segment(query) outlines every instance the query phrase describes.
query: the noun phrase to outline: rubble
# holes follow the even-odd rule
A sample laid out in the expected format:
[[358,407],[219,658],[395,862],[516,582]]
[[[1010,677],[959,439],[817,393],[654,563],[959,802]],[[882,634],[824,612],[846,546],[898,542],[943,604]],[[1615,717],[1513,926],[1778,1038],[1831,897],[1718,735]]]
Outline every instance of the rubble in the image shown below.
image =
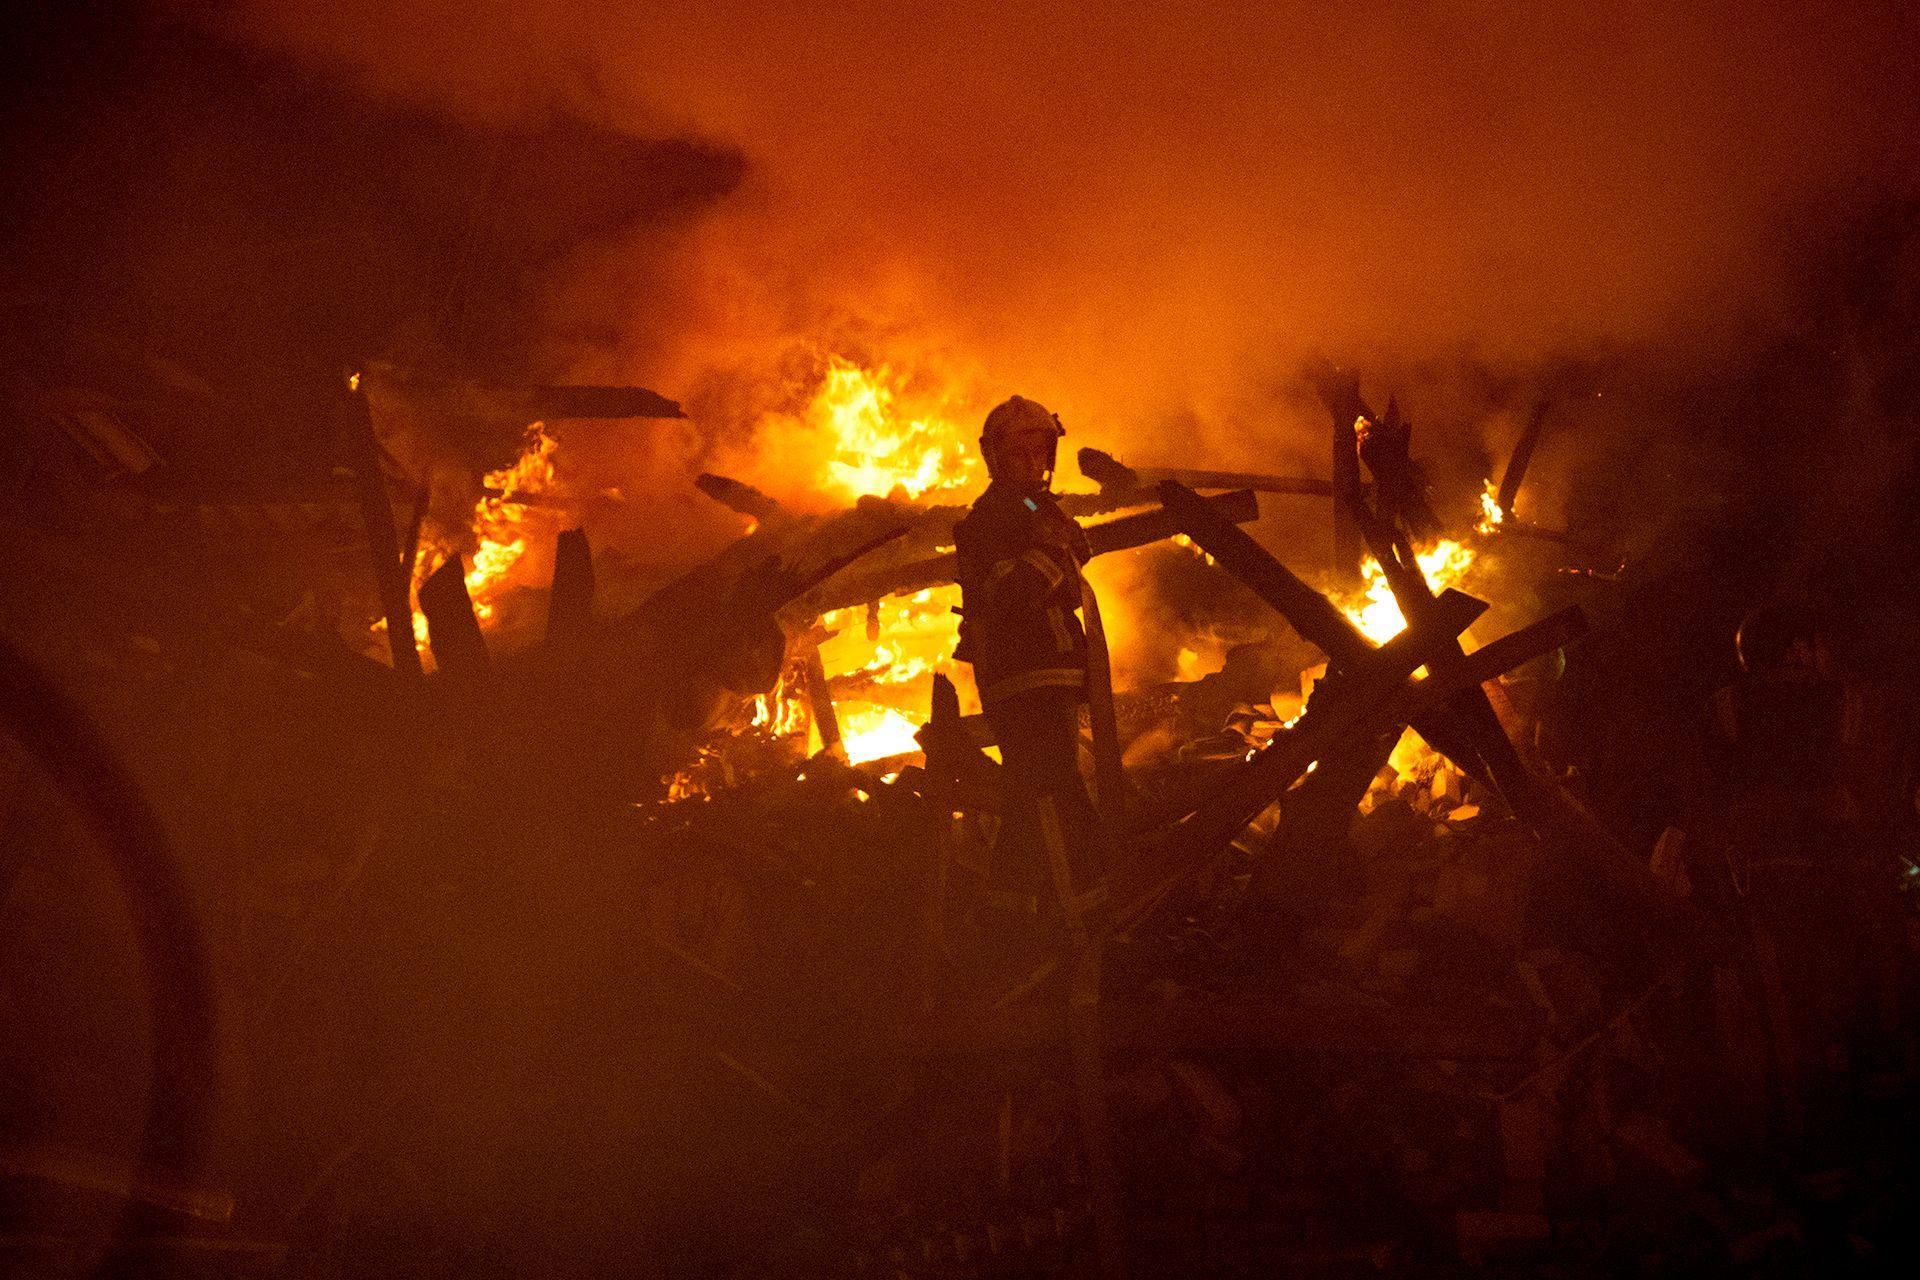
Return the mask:
[[[1087,733],[1100,810],[1114,834],[1110,916],[1073,952],[1044,911],[997,903],[984,876],[999,805],[990,731],[943,673],[930,676],[914,749],[851,763],[835,700],[874,689],[875,675],[828,676],[825,613],[867,606],[866,627],[882,632],[877,602],[949,580],[954,509],[875,499],[832,517],[800,516],[739,482],[702,475],[700,490],[757,523],[738,542],[619,617],[595,613],[596,571],[584,530],[562,533],[539,647],[491,653],[457,552],[419,585],[436,676],[368,681],[367,700],[406,711],[395,751],[421,790],[394,810],[464,852],[472,816],[434,810],[484,805],[527,760],[555,765],[539,811],[495,819],[530,850],[518,892],[558,875],[540,856],[588,868],[632,969],[599,980],[625,988],[620,1033],[661,1049],[660,1077],[736,1120],[724,1133],[743,1149],[774,1134],[811,1230],[788,1230],[797,1275],[1429,1274],[1450,1269],[1676,1274],[1698,1265],[1760,1270],[1820,1247],[1812,1204],[1844,1205],[1853,1238],[1881,1234],[1894,1209],[1842,1175],[1771,1202],[1730,1184],[1721,1137],[1698,1124],[1667,1077],[1704,1031],[1681,1024],[1689,982],[1718,1044],[1764,1048],[1769,1027],[1738,970],[1737,945],[1705,924],[1677,833],[1642,857],[1599,824],[1532,749],[1534,704],[1502,683],[1521,665],[1581,641],[1586,614],[1564,607],[1469,649],[1459,638],[1489,603],[1426,580],[1413,544],[1436,520],[1395,405],[1374,421],[1352,384],[1330,376],[1322,387],[1353,457],[1326,482],[1201,469],[1131,468],[1100,454],[1091,509],[1149,508],[1089,528],[1097,555],[1181,534],[1324,659],[1303,671],[1270,641],[1235,646],[1214,675],[1148,690],[1095,689]],[[1341,555],[1370,547],[1408,625],[1381,641],[1239,526],[1258,516],[1254,491],[1332,499]],[[367,519],[396,658],[408,628],[392,597],[419,527],[397,534]],[[364,888],[378,830],[332,882],[326,910],[290,913],[316,931]],[[1763,1130],[1768,1074],[1736,1050],[1718,1066]],[[505,750],[474,726],[524,734]],[[475,872],[444,872],[456,899]],[[791,689],[793,720],[768,712]]]

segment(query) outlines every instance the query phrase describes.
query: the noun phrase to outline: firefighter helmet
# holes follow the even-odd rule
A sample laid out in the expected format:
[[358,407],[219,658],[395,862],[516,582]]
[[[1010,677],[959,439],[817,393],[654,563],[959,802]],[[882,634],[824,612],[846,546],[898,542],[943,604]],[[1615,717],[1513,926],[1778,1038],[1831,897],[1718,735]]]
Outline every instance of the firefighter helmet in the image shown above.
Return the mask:
[[1048,440],[1047,473],[1052,474],[1058,441],[1065,433],[1058,416],[1037,402],[1015,394],[993,409],[987,416],[979,442],[990,476],[998,476],[1001,471],[1000,459],[1002,442],[1017,432],[1044,432]]
[[1819,616],[1814,610],[1789,602],[1774,602],[1755,609],[1742,621],[1736,636],[1736,646],[1742,670],[1755,674],[1775,670],[1791,665],[1817,666],[1824,647],[1824,629]]

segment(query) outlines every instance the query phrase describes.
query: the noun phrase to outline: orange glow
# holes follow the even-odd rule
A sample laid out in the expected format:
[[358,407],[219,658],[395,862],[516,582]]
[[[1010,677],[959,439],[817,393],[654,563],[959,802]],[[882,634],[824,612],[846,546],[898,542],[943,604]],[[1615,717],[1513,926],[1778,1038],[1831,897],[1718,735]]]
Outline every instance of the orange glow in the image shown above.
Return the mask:
[[891,707],[865,701],[849,701],[836,706],[842,733],[842,740],[849,762],[854,764],[920,751],[915,735],[920,727],[920,720]]
[[[471,527],[474,548],[464,580],[482,630],[491,628],[497,621],[496,603],[507,591],[521,584],[517,573],[529,544],[528,518],[532,507],[516,498],[549,492],[555,477],[553,456],[558,444],[539,422],[527,427],[522,455],[510,466],[486,473],[482,484],[499,495],[485,494],[475,503]],[[461,547],[456,543],[436,538],[423,543],[413,565],[410,594],[415,600],[425,579]],[[416,603],[411,614],[415,646],[431,669],[427,619]],[[384,618],[371,628],[376,635],[385,634]]]
[[[848,502],[868,494],[958,505],[968,500],[985,476],[973,444],[978,426],[927,406],[922,396],[909,411],[904,390],[910,379],[893,365],[863,367],[836,355],[828,357],[825,377],[801,417],[803,429],[795,438],[795,456],[820,459],[811,476],[812,490]],[[849,761],[856,763],[919,751],[913,736],[925,717],[933,674],[945,674],[971,699],[972,683],[951,661],[958,630],[958,586],[945,586],[878,601],[879,627],[871,640],[866,609],[841,609],[822,616],[819,624],[834,635],[821,645],[822,666],[843,691],[836,699],[836,712]]]
[[840,361],[833,362],[816,408],[827,415],[840,446],[829,465],[834,480],[852,496],[903,490],[910,498],[960,486],[970,479],[976,464],[966,450],[965,439],[947,423],[924,419],[901,420],[892,411],[894,394],[887,384],[885,367],[870,373]]
[[867,495],[956,503],[984,478],[972,444],[986,409],[948,391],[926,390],[959,384],[913,363],[856,363],[836,353],[819,353],[814,376],[806,382],[800,407],[761,414],[753,423],[753,455],[719,467],[801,509],[844,507]]
[[544,493],[554,482],[553,454],[558,444],[539,422],[528,427],[522,456],[509,467],[487,473],[483,482],[488,488],[501,490],[501,497],[483,496],[475,506],[473,529],[477,543],[465,580],[476,614],[483,626],[494,618],[494,600],[511,584],[511,573],[528,546],[523,525],[528,511],[526,504],[513,501],[516,496]]

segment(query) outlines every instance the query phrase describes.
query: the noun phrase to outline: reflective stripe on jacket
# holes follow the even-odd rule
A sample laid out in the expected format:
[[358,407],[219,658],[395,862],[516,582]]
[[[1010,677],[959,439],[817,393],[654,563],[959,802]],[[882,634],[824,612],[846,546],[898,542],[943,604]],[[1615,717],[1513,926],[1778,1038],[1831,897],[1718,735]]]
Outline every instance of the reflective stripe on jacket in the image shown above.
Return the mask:
[[1048,494],[1022,496],[992,484],[955,529],[963,614],[958,659],[972,663],[983,703],[992,704],[1041,688],[1065,688],[1084,693],[1087,660],[1086,639],[1078,613],[1081,591],[1080,567],[1087,557],[1085,534]]

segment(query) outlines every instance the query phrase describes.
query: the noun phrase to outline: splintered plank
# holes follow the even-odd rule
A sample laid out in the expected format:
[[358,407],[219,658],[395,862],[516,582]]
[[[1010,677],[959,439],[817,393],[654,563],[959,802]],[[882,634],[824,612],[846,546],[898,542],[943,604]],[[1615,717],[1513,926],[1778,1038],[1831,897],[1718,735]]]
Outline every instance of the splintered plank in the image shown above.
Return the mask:
[[813,720],[821,739],[823,751],[845,762],[847,755],[818,643],[805,643],[802,657],[804,686]]
[[1265,550],[1250,535],[1230,521],[1221,519],[1213,506],[1176,481],[1163,481],[1157,489],[1165,510],[1178,522],[1178,527],[1218,563],[1282,615],[1295,631],[1326,654],[1335,670],[1352,666],[1373,648],[1371,642],[1339,609]]
[[[419,590],[420,606],[427,619],[429,647],[440,671],[453,676],[476,675],[486,672],[490,664],[487,648],[466,586],[464,558],[457,554],[450,557],[428,577]],[[404,630],[411,641],[410,620]]]
[[1275,741],[1215,791],[1219,793],[1204,817],[1198,811],[1165,842],[1136,851],[1112,876],[1115,924],[1121,927],[1143,916],[1175,884],[1210,865],[1215,856],[1254,816],[1305,772],[1307,765],[1347,737],[1396,720],[1414,720],[1442,706],[1459,688],[1489,679],[1564,644],[1584,631],[1584,620],[1576,607],[1563,610],[1475,651],[1449,672],[1409,684],[1394,681],[1424,663],[1435,642],[1469,624],[1484,605],[1450,590],[1439,597],[1441,627],[1432,618],[1394,638],[1338,698],[1319,708],[1311,707],[1284,739]]
[[[1184,532],[1219,564],[1283,616],[1296,632],[1327,655],[1330,669],[1336,672],[1352,669],[1376,647],[1346,615],[1264,549],[1246,532],[1215,518],[1196,494],[1172,482],[1164,482],[1159,489],[1166,508],[1179,514]],[[1476,777],[1486,778],[1486,772],[1466,735],[1444,715],[1427,716],[1413,726],[1428,743]]]
[[[1311,765],[1356,736],[1376,736],[1387,724],[1402,721],[1415,694],[1431,695],[1433,680],[1410,686],[1406,679],[1484,611],[1487,605],[1462,593],[1445,592],[1433,611],[1342,676],[1325,681],[1293,729],[1211,788],[1212,796],[1177,828],[1173,843],[1180,852],[1174,858],[1157,857],[1146,870],[1151,880],[1162,881],[1177,863],[1183,876],[1209,859],[1304,774]],[[1126,886],[1115,884],[1115,904],[1127,903],[1133,896]]]
[[1531,407],[1527,421],[1504,470],[1497,490],[1496,503],[1510,517],[1520,489],[1542,433],[1551,403],[1551,398],[1542,395]]

